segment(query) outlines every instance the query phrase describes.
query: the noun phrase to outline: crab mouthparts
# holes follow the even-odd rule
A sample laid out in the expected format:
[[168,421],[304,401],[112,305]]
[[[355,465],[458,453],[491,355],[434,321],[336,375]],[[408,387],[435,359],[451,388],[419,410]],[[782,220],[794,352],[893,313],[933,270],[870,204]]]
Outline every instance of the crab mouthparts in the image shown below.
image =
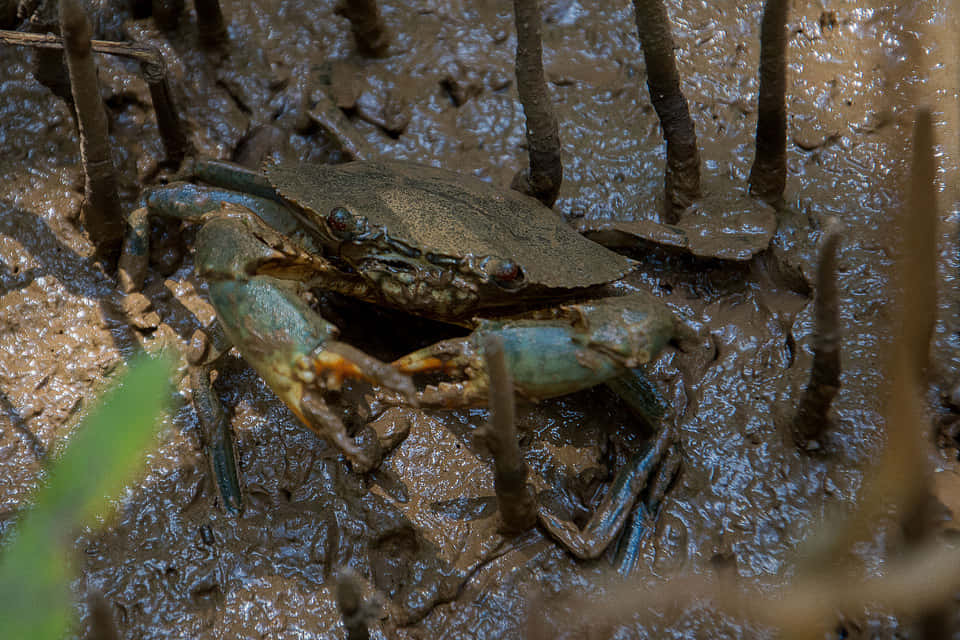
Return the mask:
[[401,258],[381,258],[367,259],[359,268],[364,276],[376,285],[384,304],[412,312],[434,317],[457,316],[464,314],[476,305],[478,299],[477,286],[453,270],[408,261]]

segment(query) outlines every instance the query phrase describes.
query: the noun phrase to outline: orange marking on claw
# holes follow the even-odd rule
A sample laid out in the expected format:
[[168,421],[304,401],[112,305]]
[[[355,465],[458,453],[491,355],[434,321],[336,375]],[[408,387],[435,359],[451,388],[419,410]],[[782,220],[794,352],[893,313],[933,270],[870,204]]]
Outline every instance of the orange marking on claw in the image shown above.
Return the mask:
[[351,361],[337,354],[322,352],[313,357],[313,363],[314,371],[319,375],[324,375],[329,376],[338,383],[345,378],[367,379],[360,369]]
[[391,364],[405,373],[424,372],[442,370],[448,370],[456,367],[445,360],[435,357],[428,357],[417,360],[405,362],[405,358],[402,358]]

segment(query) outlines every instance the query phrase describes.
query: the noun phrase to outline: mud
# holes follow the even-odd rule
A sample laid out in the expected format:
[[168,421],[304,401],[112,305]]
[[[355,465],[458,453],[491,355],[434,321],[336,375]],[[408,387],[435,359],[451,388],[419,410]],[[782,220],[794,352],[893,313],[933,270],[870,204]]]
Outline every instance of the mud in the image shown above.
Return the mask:
[[[899,234],[891,222],[912,114],[902,106],[918,96],[933,108],[940,148],[941,292],[928,408],[943,432],[933,464],[957,478],[956,382],[960,356],[957,334],[955,29],[947,2],[916,3],[912,10],[864,9],[859,2],[791,3],[787,203],[796,211],[796,223],[778,236],[779,258],[732,266],[652,249],[639,256],[644,267],[623,286],[650,288],[704,337],[685,353],[668,350],[651,369],[676,412],[683,450],[683,469],[665,499],[634,579],[652,590],[677,571],[735,575],[746,582],[777,586],[793,575],[796,549],[828,511],[851,506],[882,443],[879,386],[885,345],[891,341],[888,277]],[[576,562],[537,530],[508,541],[498,537],[490,459],[472,434],[488,417],[483,409],[445,413],[389,412],[380,421],[411,420],[411,435],[372,476],[360,477],[291,414],[246,364],[236,357],[219,370],[216,386],[232,413],[248,507],[242,518],[228,517],[216,507],[183,368],[176,405],[148,459],[146,476],[119,501],[117,522],[78,534],[77,592],[103,592],[125,637],[344,637],[331,579],[338,567],[350,566],[388,601],[374,637],[520,637],[528,615],[572,592],[600,597],[610,561]],[[152,44],[164,53],[174,92],[199,153],[255,163],[263,156],[337,162],[343,155],[303,113],[324,90],[347,110],[360,136],[383,157],[407,159],[472,173],[505,187],[525,160],[522,114],[513,77],[514,33],[511,3],[422,2],[414,7],[387,2],[382,11],[394,38],[389,57],[370,61],[356,55],[347,21],[335,15],[333,2],[224,1],[230,44],[226,55],[202,50],[192,15],[170,35],[121,11],[94,21],[103,36]],[[182,348],[195,328],[211,323],[213,312],[175,244],[162,251],[145,291],[164,323],[141,331],[127,325],[112,280],[92,261],[93,247],[74,226],[82,196],[78,143],[69,109],[32,77],[29,54],[0,48],[0,348],[0,528],[7,529],[35,484],[41,456],[61,445],[111,372],[136,349]],[[561,0],[545,3],[544,57],[564,149],[564,182],[556,208],[573,219],[658,219],[664,153],[649,96],[629,2],[603,8]],[[700,141],[705,183],[743,190],[752,159],[761,2],[670,3],[679,68]],[[540,499],[581,522],[599,501],[614,470],[651,435],[608,390],[598,389],[519,410],[522,444]],[[819,455],[800,454],[790,441],[788,420],[809,368],[813,309],[801,283],[811,279],[820,229],[834,219],[845,233],[839,255],[843,374],[829,441]],[[100,56],[100,71],[126,207],[162,172],[162,151],[146,86],[131,63]],[[756,632],[702,604],[668,616],[642,611],[621,626],[590,630],[590,637],[737,637]],[[844,623],[845,636],[910,634],[911,622],[879,614]],[[551,610],[545,635],[579,635],[576,608]],[[920,48],[928,70],[885,81],[896,60]],[[348,332],[360,348],[389,349],[394,328]],[[864,550],[866,565],[880,566],[881,549]],[[902,23],[923,24],[924,35],[898,28]],[[84,635],[89,613],[81,606],[78,634]]]

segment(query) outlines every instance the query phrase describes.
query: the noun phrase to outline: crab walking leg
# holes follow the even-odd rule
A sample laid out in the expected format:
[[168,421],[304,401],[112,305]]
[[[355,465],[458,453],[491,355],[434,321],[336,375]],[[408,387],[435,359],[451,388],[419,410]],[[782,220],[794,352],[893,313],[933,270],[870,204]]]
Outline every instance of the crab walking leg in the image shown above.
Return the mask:
[[202,446],[211,470],[222,506],[228,512],[239,516],[243,511],[243,496],[240,482],[232,427],[210,382],[210,366],[191,366],[191,398],[201,426]]
[[675,439],[673,428],[666,425],[651,446],[633,456],[618,472],[606,496],[582,531],[572,522],[560,518],[541,506],[538,511],[539,521],[549,534],[580,559],[595,559],[601,555],[623,528],[638,497],[645,486],[650,475],[660,462]]
[[644,543],[654,531],[656,516],[666,492],[678,472],[682,459],[679,449],[675,444],[666,454],[654,480],[648,484],[647,498],[638,502],[625,526],[625,530],[618,547],[615,562],[617,572],[624,577],[628,576],[636,569]]
[[224,202],[234,203],[250,210],[266,223],[281,233],[294,233],[299,222],[287,209],[277,202],[266,197],[243,193],[225,188],[205,187],[183,182],[176,182],[152,190],[145,198],[144,205],[128,215],[128,228],[120,260],[121,288],[128,293],[141,288],[148,269],[150,222],[152,216],[178,219],[193,223],[201,223],[205,215],[219,210]]

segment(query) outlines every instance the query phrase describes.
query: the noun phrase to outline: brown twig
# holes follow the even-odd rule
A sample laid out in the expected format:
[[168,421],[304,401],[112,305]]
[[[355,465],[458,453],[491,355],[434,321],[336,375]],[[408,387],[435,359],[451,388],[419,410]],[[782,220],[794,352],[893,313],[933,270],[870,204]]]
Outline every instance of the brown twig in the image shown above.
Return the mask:
[[[675,576],[667,582],[650,585],[639,582],[617,580],[598,590],[604,597],[588,601],[584,596],[576,596],[537,613],[533,625],[575,623],[581,628],[589,629],[601,624],[612,624],[646,618],[662,622],[687,613],[695,603],[709,602],[711,606],[727,615],[781,631],[782,637],[793,638],[823,637],[835,623],[837,613],[856,616],[866,607],[893,615],[909,615],[947,599],[960,587],[960,550],[940,542],[929,542],[900,558],[885,563],[883,577],[856,578],[846,567],[819,566],[817,576],[797,576],[777,591],[751,589],[734,580],[710,578],[700,575]],[[577,619],[569,619],[572,612]]]
[[390,33],[385,24],[375,0],[343,0],[336,6],[336,13],[347,18],[350,22],[354,39],[360,52],[365,55],[376,57],[380,57],[386,54],[390,44]]
[[785,103],[787,68],[786,55],[787,37],[786,24],[788,13],[788,0],[766,0],[761,29],[761,45],[759,75],[758,117],[756,135],[756,154],[749,180],[749,193],[775,207],[781,205],[786,181],[786,110]]
[[936,236],[937,214],[935,200],[932,196],[934,170],[932,124],[928,110],[920,109],[917,114],[914,132],[914,161],[906,204],[899,207],[895,222],[904,237],[894,269],[895,277],[891,302],[895,310],[892,325],[897,333],[889,348],[890,352],[884,371],[886,443],[881,459],[865,485],[855,512],[846,518],[843,530],[830,542],[835,557],[841,557],[855,542],[871,537],[878,518],[897,514],[898,520],[905,524],[922,511],[929,500],[931,477],[926,449],[931,439],[930,421],[923,406],[924,371],[927,363],[930,335],[936,307]]
[[200,35],[200,41],[206,48],[216,48],[223,47],[228,41],[228,36],[219,0],[194,0],[197,17],[197,22]]
[[541,16],[537,0],[513,0],[517,32],[516,71],[519,97],[524,110],[529,161],[529,170],[518,173],[512,184],[513,188],[536,198],[550,208],[555,201],[562,182],[563,172],[558,127],[546,86],[542,63]]
[[60,0],[61,28],[77,118],[81,150],[81,157],[85,174],[85,200],[82,217],[83,225],[95,245],[99,258],[112,261],[119,252],[123,232],[122,214],[117,189],[117,179],[109,142],[107,117],[101,97],[90,41],[92,30],[89,20],[78,0]]
[[[188,141],[181,121],[171,96],[162,57],[156,49],[131,43],[99,40],[90,40],[91,48],[93,52],[120,56],[135,60],[140,63],[143,76],[148,85],[168,163],[178,167],[185,156],[192,153],[192,148]],[[20,46],[50,50],[63,49],[63,42],[61,38],[53,35],[27,33],[11,31],[0,31],[0,44]]]
[[[90,48],[97,53],[103,53],[130,58],[142,62],[158,62],[160,58],[159,54],[155,49],[131,43],[100,40],[90,40]],[[54,35],[0,30],[0,44],[18,46],[26,46],[36,49],[64,49],[62,38]]]
[[523,532],[533,527],[537,521],[536,501],[531,488],[526,482],[527,468],[520,451],[515,424],[515,400],[512,376],[506,363],[502,338],[493,334],[485,336],[483,347],[486,364],[489,374],[490,425],[483,433],[488,446],[494,455],[495,465],[495,489],[505,532],[512,534]]
[[802,447],[812,442],[819,443],[829,425],[828,416],[832,402],[839,388],[841,367],[840,357],[839,310],[836,280],[836,261],[840,235],[834,231],[826,235],[820,250],[814,303],[815,311],[814,357],[809,381],[802,396],[793,423],[794,440]]
[[157,54],[156,61],[141,61],[141,71],[150,91],[158,128],[165,150],[167,163],[175,167],[179,167],[186,156],[193,154],[193,148],[187,139],[184,128],[175,107],[167,80],[165,68],[161,57]]
[[667,223],[675,223],[681,214],[700,194],[700,158],[694,126],[689,114],[688,104],[680,89],[679,78],[673,51],[674,45],[665,9],[661,0],[634,0],[635,17],[647,70],[648,84],[651,100],[660,120],[667,148],[667,157],[665,171],[665,217]]

